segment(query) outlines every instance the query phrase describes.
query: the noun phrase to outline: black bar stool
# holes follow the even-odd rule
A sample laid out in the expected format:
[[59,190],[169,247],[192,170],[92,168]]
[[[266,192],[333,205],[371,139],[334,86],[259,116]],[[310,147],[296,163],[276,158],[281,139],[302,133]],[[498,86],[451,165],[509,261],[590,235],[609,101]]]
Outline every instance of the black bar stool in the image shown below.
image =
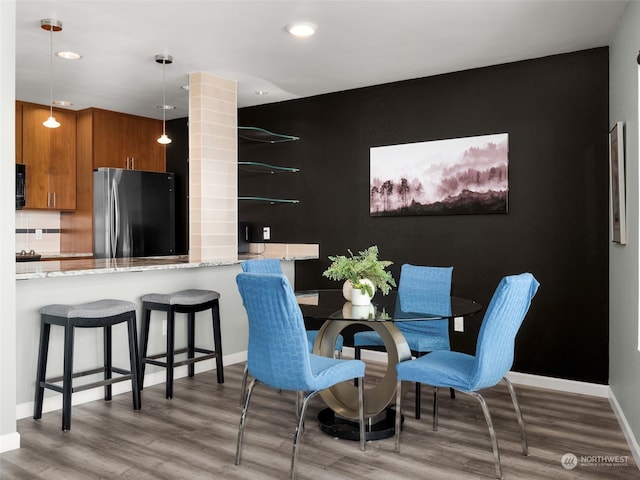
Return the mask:
[[[166,368],[166,399],[173,398],[173,384],[174,368],[183,365],[188,365],[188,374],[191,378],[194,374],[194,363],[212,358],[216,358],[216,371],[218,384],[224,382],[222,354],[219,303],[220,294],[216,291],[191,289],[168,294],[161,294],[153,293],[142,296],[142,306],[143,310],[140,343],[140,365],[139,386],[141,391],[143,387],[146,363]],[[152,310],[162,311],[166,312],[167,328],[167,335],[166,352],[151,355],[147,355],[147,351],[151,314]],[[195,313],[208,310],[212,310],[214,350],[202,348],[195,346]],[[187,313],[187,347],[175,350],[175,313]],[[187,352],[187,358],[180,361],[175,361],[175,355]]]
[[[41,418],[43,405],[44,389],[50,389],[63,394],[62,418],[62,431],[70,430],[72,397],[72,393],[101,386],[105,387],[104,400],[109,401],[112,397],[111,384],[131,379],[132,384],[133,404],[134,410],[139,410],[141,406],[138,378],[138,361],[136,319],[136,304],[125,301],[107,299],[88,303],[73,305],[54,304],[40,308],[41,324],[34,409],[34,419]],[[74,339],[75,328],[103,328],[104,367],[73,373]],[[64,360],[62,377],[46,379],[47,360],[51,325],[58,325],[64,327]],[[112,366],[112,325],[127,322],[130,363],[130,370]],[[104,380],[73,387],[73,378],[104,372]],[[113,378],[113,372],[121,376]],[[62,386],[56,384],[62,382]]]

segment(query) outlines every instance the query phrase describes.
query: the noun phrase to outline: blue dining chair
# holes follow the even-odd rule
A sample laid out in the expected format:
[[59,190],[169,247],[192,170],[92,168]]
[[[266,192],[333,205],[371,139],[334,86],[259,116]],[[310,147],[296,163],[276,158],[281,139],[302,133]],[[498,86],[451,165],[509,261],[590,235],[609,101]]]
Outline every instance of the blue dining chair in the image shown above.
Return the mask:
[[[405,311],[420,311],[421,306],[427,301],[431,303],[442,303],[450,308],[450,299],[453,267],[416,266],[409,264],[402,264],[398,292],[400,304]],[[401,321],[394,323],[405,338],[413,356],[418,357],[434,351],[450,350],[449,327],[449,320],[411,321]],[[355,359],[361,358],[361,348],[368,348],[380,349],[384,345],[382,339],[376,332],[369,330],[354,334]],[[415,414],[416,419],[420,419],[421,403],[421,392],[420,383],[416,383]],[[455,399],[455,393],[451,389],[451,397]]]
[[485,313],[478,337],[475,356],[453,351],[437,351],[416,359],[403,362],[396,365],[398,383],[396,403],[396,452],[400,450],[401,386],[402,381],[420,382],[434,386],[433,430],[437,432],[438,420],[437,387],[452,388],[475,398],[480,404],[489,430],[493,451],[497,478],[502,478],[502,472],[497,439],[488,407],[479,391],[494,386],[502,380],[506,383],[512,400],[521,432],[523,456],[528,454],[524,423],[513,385],[505,376],[512,366],[514,358],[515,338],[539,286],[538,282],[530,272],[504,277],[499,284]]
[[[283,274],[280,260],[276,258],[277,259],[256,259],[246,260],[241,263],[242,272],[255,273],[278,274]],[[306,330],[306,334],[309,348],[309,353],[313,351],[314,344],[318,334],[318,330]],[[246,392],[246,387],[248,379],[247,374],[247,368],[245,364],[245,369],[243,373],[241,395],[241,404],[244,400],[244,396]],[[335,350],[340,353],[343,351],[344,340],[341,334],[337,336]]]
[[[296,413],[297,424],[294,436],[291,469],[291,479],[295,479],[298,445],[302,434],[304,419],[308,401],[321,391],[342,382],[358,379],[359,440],[361,451],[365,450],[365,437],[363,383],[365,364],[359,360],[344,360],[309,353],[303,318],[294,293],[285,275],[250,273],[239,273],[235,279],[249,319],[248,370],[253,378],[247,390],[239,426],[235,465],[240,464],[246,416],[254,387],[259,383],[278,389],[297,392]],[[273,348],[274,343],[279,345],[278,349]]]
[[[266,273],[281,274],[283,273],[279,259],[254,259],[250,260],[242,261],[241,265],[243,272],[256,273]],[[307,330],[307,336],[309,348],[309,351],[312,352],[315,341],[318,334],[318,330]],[[343,337],[339,335],[336,342],[336,346],[335,350],[342,353],[344,341]]]

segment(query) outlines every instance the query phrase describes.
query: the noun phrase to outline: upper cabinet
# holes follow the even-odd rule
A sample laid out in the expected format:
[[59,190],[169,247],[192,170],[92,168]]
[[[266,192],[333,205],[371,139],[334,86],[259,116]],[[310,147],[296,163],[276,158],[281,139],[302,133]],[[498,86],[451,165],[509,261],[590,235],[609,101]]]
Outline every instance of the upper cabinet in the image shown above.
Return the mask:
[[76,206],[76,123],[75,112],[66,110],[54,109],[54,115],[61,125],[57,128],[51,129],[43,126],[43,122],[50,114],[49,108],[44,106],[22,103],[16,105],[16,162],[25,164],[26,174],[26,200],[25,208],[63,210],[74,210]]
[[82,130],[81,134],[90,144],[93,168],[108,167],[162,172],[166,171],[166,147],[158,143],[157,139],[162,133],[162,121],[115,112],[92,108],[81,112],[91,117],[89,122],[82,122]]

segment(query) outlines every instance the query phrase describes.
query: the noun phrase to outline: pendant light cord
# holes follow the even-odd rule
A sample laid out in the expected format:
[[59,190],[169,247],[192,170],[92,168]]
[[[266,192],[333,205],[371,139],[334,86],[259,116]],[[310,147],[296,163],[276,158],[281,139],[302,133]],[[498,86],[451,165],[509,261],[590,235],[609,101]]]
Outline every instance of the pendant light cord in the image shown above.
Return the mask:
[[53,32],[54,28],[52,23],[49,28],[50,34],[50,117],[53,117],[52,106],[53,108]]
[[165,132],[166,126],[166,60],[164,60],[163,63],[163,104],[162,108],[163,112],[163,135],[166,135],[166,130]]

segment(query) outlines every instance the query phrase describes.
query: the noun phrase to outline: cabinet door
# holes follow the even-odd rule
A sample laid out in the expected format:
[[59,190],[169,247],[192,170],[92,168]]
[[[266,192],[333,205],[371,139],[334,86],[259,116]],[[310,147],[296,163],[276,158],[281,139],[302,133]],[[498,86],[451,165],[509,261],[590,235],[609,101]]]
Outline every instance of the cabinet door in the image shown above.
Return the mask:
[[60,210],[72,210],[76,208],[76,125],[75,112],[69,111],[56,111],[55,116],[62,125],[51,132],[51,157],[49,187],[54,197],[50,201],[50,206]]
[[126,149],[127,125],[125,116],[119,113],[101,110],[93,110],[93,126],[92,130],[93,140],[93,168],[107,167],[112,168],[128,168]]
[[25,203],[27,208],[48,208],[50,199],[49,180],[49,168],[51,160],[51,130],[42,125],[49,115],[49,108],[28,105],[24,105],[22,109],[22,129],[23,133],[22,144],[22,159],[26,167],[26,199]]
[[54,110],[54,114],[62,126],[55,129],[46,128],[42,124],[50,114],[50,110],[43,106],[22,105],[22,150],[23,162],[26,166],[26,208],[44,208],[59,210],[71,210],[75,208],[76,190],[76,125],[74,112],[61,110]]
[[158,143],[157,140],[162,133],[162,121],[140,117],[128,117],[127,139],[128,151],[133,159],[133,168],[137,170],[141,170],[161,172],[165,172],[165,146]]

